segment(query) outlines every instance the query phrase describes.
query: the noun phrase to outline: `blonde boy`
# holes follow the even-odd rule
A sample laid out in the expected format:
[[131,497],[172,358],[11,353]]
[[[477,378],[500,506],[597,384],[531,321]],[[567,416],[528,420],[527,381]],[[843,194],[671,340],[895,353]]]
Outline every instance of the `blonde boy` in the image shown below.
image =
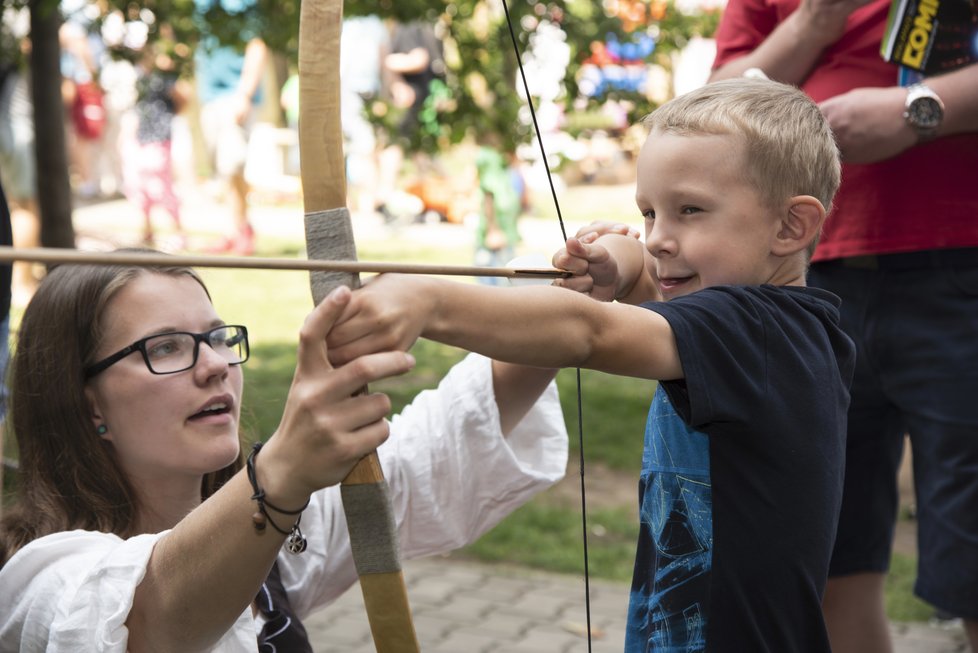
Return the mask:
[[667,103],[648,118],[650,132],[639,157],[636,202],[645,220],[645,244],[623,235],[607,235],[585,243],[572,238],[554,260],[581,274],[567,285],[592,296],[550,287],[494,289],[424,278],[384,275],[353,295],[341,290],[331,300],[350,303],[328,342],[333,363],[343,363],[371,351],[409,347],[420,335],[505,360],[546,367],[576,366],[660,381],[649,412],[640,482],[640,532],[628,619],[626,651],[829,651],[820,605],[841,497],[846,410],[854,355],[852,343],[838,327],[838,298],[804,285],[808,258],[839,181],[839,161],[833,138],[815,105],[797,89],[765,80],[738,79],[709,85]]

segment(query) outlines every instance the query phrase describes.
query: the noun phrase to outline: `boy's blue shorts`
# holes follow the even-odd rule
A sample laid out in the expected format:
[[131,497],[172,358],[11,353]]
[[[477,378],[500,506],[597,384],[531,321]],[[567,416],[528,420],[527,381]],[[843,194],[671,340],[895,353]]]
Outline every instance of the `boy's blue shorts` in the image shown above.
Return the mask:
[[842,326],[857,344],[857,359],[849,417],[845,487],[839,529],[830,568],[830,576],[867,572],[884,572],[888,569],[898,505],[897,475],[906,433],[910,434],[917,508],[919,562],[915,594],[938,608],[959,617],[978,619],[978,248],[852,258],[811,265],[809,284],[829,290],[842,297]]

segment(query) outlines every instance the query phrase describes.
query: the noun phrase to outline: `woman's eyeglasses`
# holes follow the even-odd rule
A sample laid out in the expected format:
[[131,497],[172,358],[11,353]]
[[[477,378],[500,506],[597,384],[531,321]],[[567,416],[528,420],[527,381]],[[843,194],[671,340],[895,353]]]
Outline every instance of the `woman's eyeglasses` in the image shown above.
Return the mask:
[[149,371],[154,374],[171,374],[191,369],[197,362],[200,344],[205,341],[211,349],[220,355],[231,365],[238,365],[248,360],[250,351],[246,326],[238,325],[222,325],[201,333],[181,332],[172,332],[154,335],[141,339],[86,368],[84,372],[88,380],[134,352],[140,352]]

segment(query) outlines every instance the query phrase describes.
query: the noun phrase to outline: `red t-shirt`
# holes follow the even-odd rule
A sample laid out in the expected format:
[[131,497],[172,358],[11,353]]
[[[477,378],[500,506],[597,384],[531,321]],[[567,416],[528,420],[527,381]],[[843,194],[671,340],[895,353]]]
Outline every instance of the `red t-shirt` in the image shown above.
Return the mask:
[[[852,256],[959,247],[978,247],[978,136],[978,132],[941,138],[909,149],[890,160],[872,164],[843,164],[842,183],[813,261]],[[894,86],[897,82],[898,67],[883,60],[879,52],[890,0],[875,0],[850,15],[845,34],[825,51],[801,88],[818,102],[856,88]],[[781,21],[797,9],[800,0],[729,0],[718,30],[715,68],[755,50]]]

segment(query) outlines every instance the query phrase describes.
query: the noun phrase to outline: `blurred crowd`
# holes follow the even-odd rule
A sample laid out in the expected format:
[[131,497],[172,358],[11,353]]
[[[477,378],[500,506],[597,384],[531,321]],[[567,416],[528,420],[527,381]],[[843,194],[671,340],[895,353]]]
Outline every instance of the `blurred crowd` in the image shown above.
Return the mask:
[[[187,44],[145,6],[121,13],[84,0],[63,0],[60,41],[64,119],[71,189],[76,204],[125,196],[141,226],[141,244],[175,252],[189,247],[181,216],[181,195],[191,187],[216,194],[232,219],[232,230],[223,237],[198,248],[214,253],[254,254],[256,242],[248,207],[252,181],[289,176],[297,185],[299,92],[296,64],[269,50],[260,37],[241,34],[241,45],[229,46],[202,32],[196,44]],[[341,93],[350,204],[355,211],[379,214],[387,222],[479,219],[478,259],[495,261],[513,249],[517,235],[514,219],[526,207],[526,187],[514,155],[485,144],[467,174],[445,174],[432,157],[416,153],[416,138],[439,86],[444,86],[445,63],[439,26],[418,21],[400,24],[370,16],[345,19],[341,44]],[[17,43],[18,53],[0,55],[0,173],[13,210],[14,240],[19,247],[40,245],[34,146],[34,115],[28,62],[31,46],[28,10],[5,10],[2,27]],[[38,282],[30,264],[18,264],[14,277],[14,304],[24,305]],[[198,10],[210,0],[197,0]]]

